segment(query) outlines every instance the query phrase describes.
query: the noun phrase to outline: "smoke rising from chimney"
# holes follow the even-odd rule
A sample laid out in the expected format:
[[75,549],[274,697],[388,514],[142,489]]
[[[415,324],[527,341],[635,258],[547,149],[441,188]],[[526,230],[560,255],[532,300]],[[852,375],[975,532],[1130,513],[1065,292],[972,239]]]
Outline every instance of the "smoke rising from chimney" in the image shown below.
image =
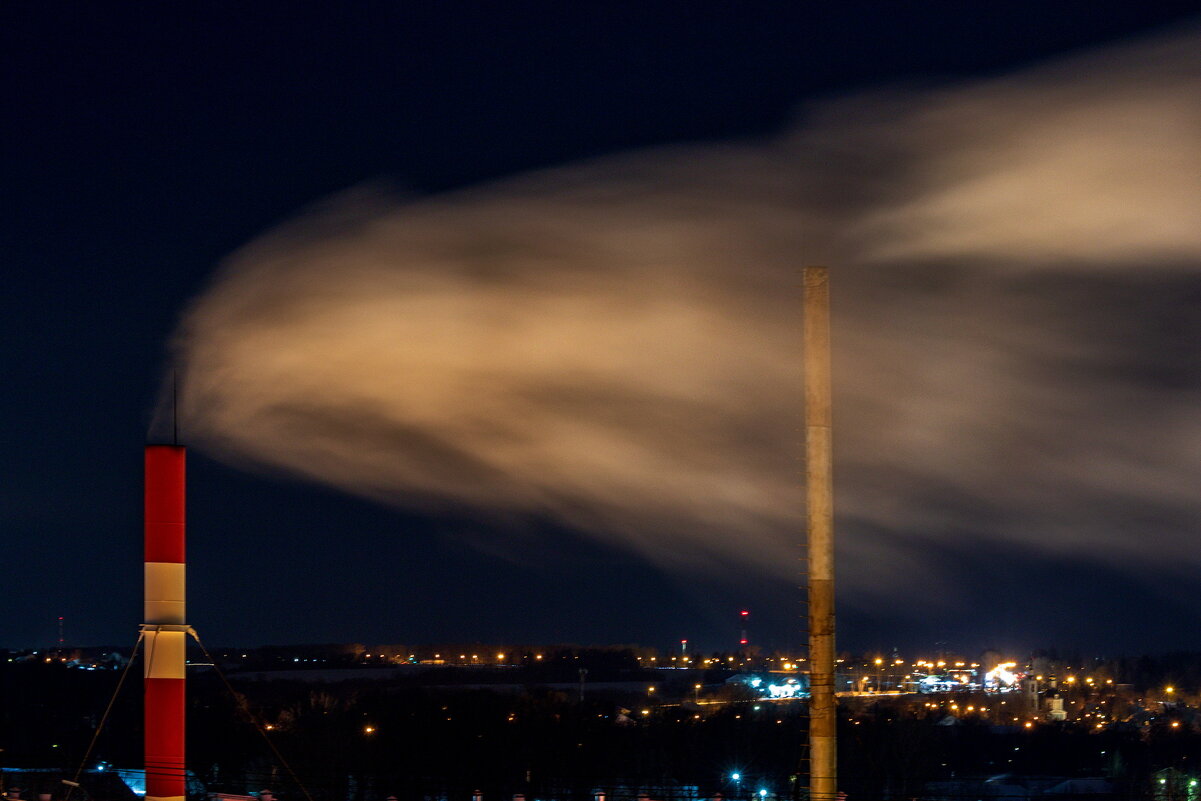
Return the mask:
[[841,543],[840,583],[863,597],[937,579],[925,554],[942,549],[1018,547],[1141,568],[1196,567],[1201,555],[1190,541],[1201,510],[1201,376],[1196,357],[1201,307],[1201,36],[1192,33],[1113,49],[971,86],[864,94],[808,110],[804,123],[769,142],[667,148],[598,160],[400,205],[371,190],[348,192],[234,253],[182,319],[174,345],[180,371],[180,416],[189,444],[232,463],[269,468],[406,508],[468,510],[512,526],[528,515],[549,516],[584,535],[607,539],[674,566],[711,572],[738,562],[765,575],[793,575],[803,518],[800,476],[800,266],[816,262],[833,266],[836,483]]

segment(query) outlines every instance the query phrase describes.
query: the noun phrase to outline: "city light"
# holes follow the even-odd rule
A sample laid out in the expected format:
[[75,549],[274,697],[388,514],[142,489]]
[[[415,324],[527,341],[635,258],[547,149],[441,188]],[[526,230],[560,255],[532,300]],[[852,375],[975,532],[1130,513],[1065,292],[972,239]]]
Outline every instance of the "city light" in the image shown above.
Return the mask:
[[1016,662],[1007,662],[998,665],[986,674],[985,682],[985,686],[999,687],[1012,687],[1017,683],[1018,677],[1013,671],[1016,666]]

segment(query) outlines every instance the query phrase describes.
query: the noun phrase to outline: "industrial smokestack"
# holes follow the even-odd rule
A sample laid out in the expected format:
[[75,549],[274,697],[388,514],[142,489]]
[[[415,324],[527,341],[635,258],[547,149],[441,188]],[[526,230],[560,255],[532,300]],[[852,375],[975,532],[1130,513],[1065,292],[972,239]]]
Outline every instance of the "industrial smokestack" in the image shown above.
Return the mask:
[[830,333],[828,270],[823,267],[806,267],[803,273],[804,283],[803,320],[806,446],[806,482],[810,683],[809,719],[810,797],[814,801],[834,801],[837,791],[835,664],[834,552],[832,473]]
[[150,445],[145,448],[145,475],[144,638],[144,749],[146,780],[146,801],[185,801],[185,654],[188,631],[185,612],[185,448],[175,445]]

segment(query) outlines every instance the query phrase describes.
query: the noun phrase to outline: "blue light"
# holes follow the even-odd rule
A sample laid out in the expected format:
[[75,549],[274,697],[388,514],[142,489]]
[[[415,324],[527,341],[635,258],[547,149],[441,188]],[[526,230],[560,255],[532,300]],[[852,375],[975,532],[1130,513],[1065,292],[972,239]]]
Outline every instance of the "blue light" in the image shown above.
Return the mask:
[[760,788],[759,793],[760,798],[765,798],[767,794],[767,790],[765,789],[761,789]]
[[741,780],[741,773],[735,772],[730,775],[731,780],[737,782]]

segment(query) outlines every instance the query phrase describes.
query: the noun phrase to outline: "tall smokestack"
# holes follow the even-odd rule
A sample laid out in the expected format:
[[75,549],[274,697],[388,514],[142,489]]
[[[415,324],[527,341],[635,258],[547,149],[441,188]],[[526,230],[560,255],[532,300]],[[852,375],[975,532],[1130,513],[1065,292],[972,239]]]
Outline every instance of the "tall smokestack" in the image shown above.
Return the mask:
[[146,801],[185,801],[185,654],[188,632],[185,613],[185,448],[177,445],[150,445],[145,448],[145,475],[144,638],[144,750],[146,777]]
[[834,801],[837,792],[835,666],[834,563],[832,472],[830,334],[828,270],[823,267],[806,267],[804,271],[804,297],[803,318],[806,446],[806,482],[810,683],[809,722],[810,772],[810,798],[814,801]]

